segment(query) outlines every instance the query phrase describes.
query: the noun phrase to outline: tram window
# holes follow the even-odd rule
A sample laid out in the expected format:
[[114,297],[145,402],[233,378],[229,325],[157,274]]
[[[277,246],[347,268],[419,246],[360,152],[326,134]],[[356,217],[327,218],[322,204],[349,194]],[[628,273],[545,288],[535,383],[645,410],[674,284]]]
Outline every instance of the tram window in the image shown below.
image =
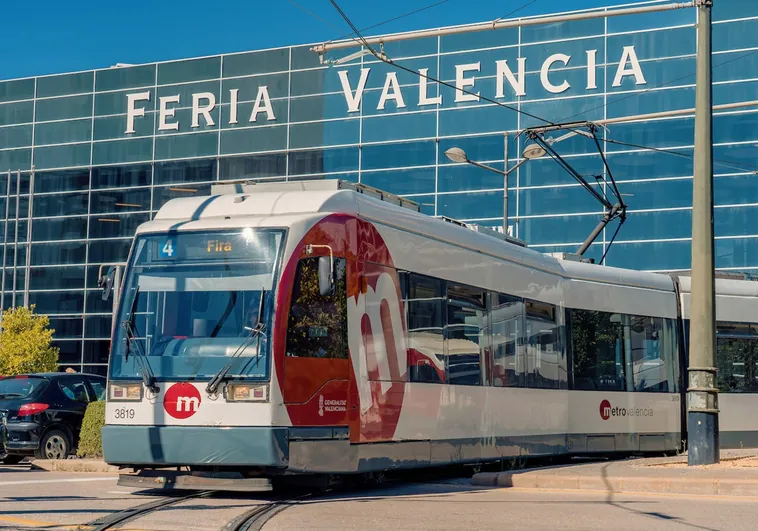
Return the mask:
[[406,307],[408,312],[408,349],[410,381],[415,382],[440,383],[445,381],[443,319],[444,297],[444,281],[410,273],[408,280]]
[[485,292],[479,289],[452,283],[448,283],[447,296],[447,321],[445,329],[445,359],[447,382],[456,385],[482,385],[481,363],[484,346],[484,336],[486,307],[485,300]]
[[720,392],[733,393],[758,393],[758,327],[754,324],[730,322],[717,322],[717,386]]
[[676,392],[678,387],[676,366],[677,340],[675,327],[672,320],[655,317],[646,317],[623,315],[625,341],[629,351],[627,356],[628,370],[632,375],[633,392]]
[[626,387],[622,315],[589,310],[579,310],[573,309],[569,311],[570,319],[570,339],[573,361],[574,389],[585,390],[624,391]]
[[519,339],[522,333],[524,304],[520,298],[501,294],[494,294],[490,317],[491,324],[490,329],[493,353],[491,375],[492,385],[498,387],[509,387],[524,386],[524,380],[523,354],[520,352]]
[[335,259],[336,287],[334,295],[321,295],[319,291],[318,270],[318,257],[300,260],[293,287],[292,301],[290,308],[287,337],[287,355],[299,357],[332,358],[347,359],[347,349],[346,290],[345,269],[346,263],[344,259]]
[[539,388],[551,388],[555,389],[565,387],[567,379],[561,324],[557,322],[557,311],[554,305],[533,301],[525,301],[525,339],[527,386]]

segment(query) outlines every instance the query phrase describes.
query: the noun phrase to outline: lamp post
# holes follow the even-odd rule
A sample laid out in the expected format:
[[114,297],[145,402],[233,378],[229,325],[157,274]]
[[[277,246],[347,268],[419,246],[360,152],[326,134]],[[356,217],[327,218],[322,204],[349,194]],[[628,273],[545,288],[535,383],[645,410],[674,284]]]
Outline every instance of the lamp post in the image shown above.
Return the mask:
[[508,236],[508,176],[526,162],[543,156],[547,153],[543,148],[535,144],[531,144],[525,148],[522,154],[523,159],[510,169],[508,167],[508,134],[505,132],[504,163],[504,171],[469,159],[467,155],[463,149],[456,147],[449,148],[445,153],[446,157],[453,162],[460,163],[467,163],[477,167],[485,169],[504,176],[504,196],[503,231],[504,235]]

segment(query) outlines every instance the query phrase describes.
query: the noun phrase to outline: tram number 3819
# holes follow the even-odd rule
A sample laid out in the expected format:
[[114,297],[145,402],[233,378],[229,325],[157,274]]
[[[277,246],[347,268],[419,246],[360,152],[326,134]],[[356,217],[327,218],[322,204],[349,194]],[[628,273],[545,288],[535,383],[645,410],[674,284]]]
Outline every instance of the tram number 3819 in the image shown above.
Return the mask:
[[114,412],[116,419],[133,419],[135,416],[135,410],[130,408],[117,408]]

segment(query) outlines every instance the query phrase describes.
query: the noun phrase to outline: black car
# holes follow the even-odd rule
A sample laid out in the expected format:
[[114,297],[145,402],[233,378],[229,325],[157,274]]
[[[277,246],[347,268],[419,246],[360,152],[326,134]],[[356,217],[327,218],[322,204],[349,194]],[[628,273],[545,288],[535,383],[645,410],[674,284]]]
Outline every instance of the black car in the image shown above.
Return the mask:
[[4,414],[7,420],[7,455],[2,459],[5,464],[16,464],[28,456],[44,459],[65,459],[77,445],[83,417],[87,406],[90,402],[105,399],[106,378],[96,375],[77,373],[39,373],[0,378],[0,414]]

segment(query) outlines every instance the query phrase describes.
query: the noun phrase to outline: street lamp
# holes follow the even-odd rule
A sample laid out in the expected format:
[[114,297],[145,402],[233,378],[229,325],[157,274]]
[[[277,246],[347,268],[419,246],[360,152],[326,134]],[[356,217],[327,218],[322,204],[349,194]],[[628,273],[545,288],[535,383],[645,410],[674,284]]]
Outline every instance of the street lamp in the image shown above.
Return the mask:
[[503,222],[503,232],[507,237],[508,231],[508,176],[514,171],[529,160],[540,158],[546,154],[546,150],[536,144],[527,145],[522,153],[523,160],[519,161],[516,165],[508,170],[508,135],[506,132],[505,137],[504,171],[492,167],[469,159],[467,155],[463,149],[456,147],[449,148],[445,153],[446,157],[453,162],[458,163],[467,163],[499,174],[504,177],[504,194],[503,203],[504,207]]

